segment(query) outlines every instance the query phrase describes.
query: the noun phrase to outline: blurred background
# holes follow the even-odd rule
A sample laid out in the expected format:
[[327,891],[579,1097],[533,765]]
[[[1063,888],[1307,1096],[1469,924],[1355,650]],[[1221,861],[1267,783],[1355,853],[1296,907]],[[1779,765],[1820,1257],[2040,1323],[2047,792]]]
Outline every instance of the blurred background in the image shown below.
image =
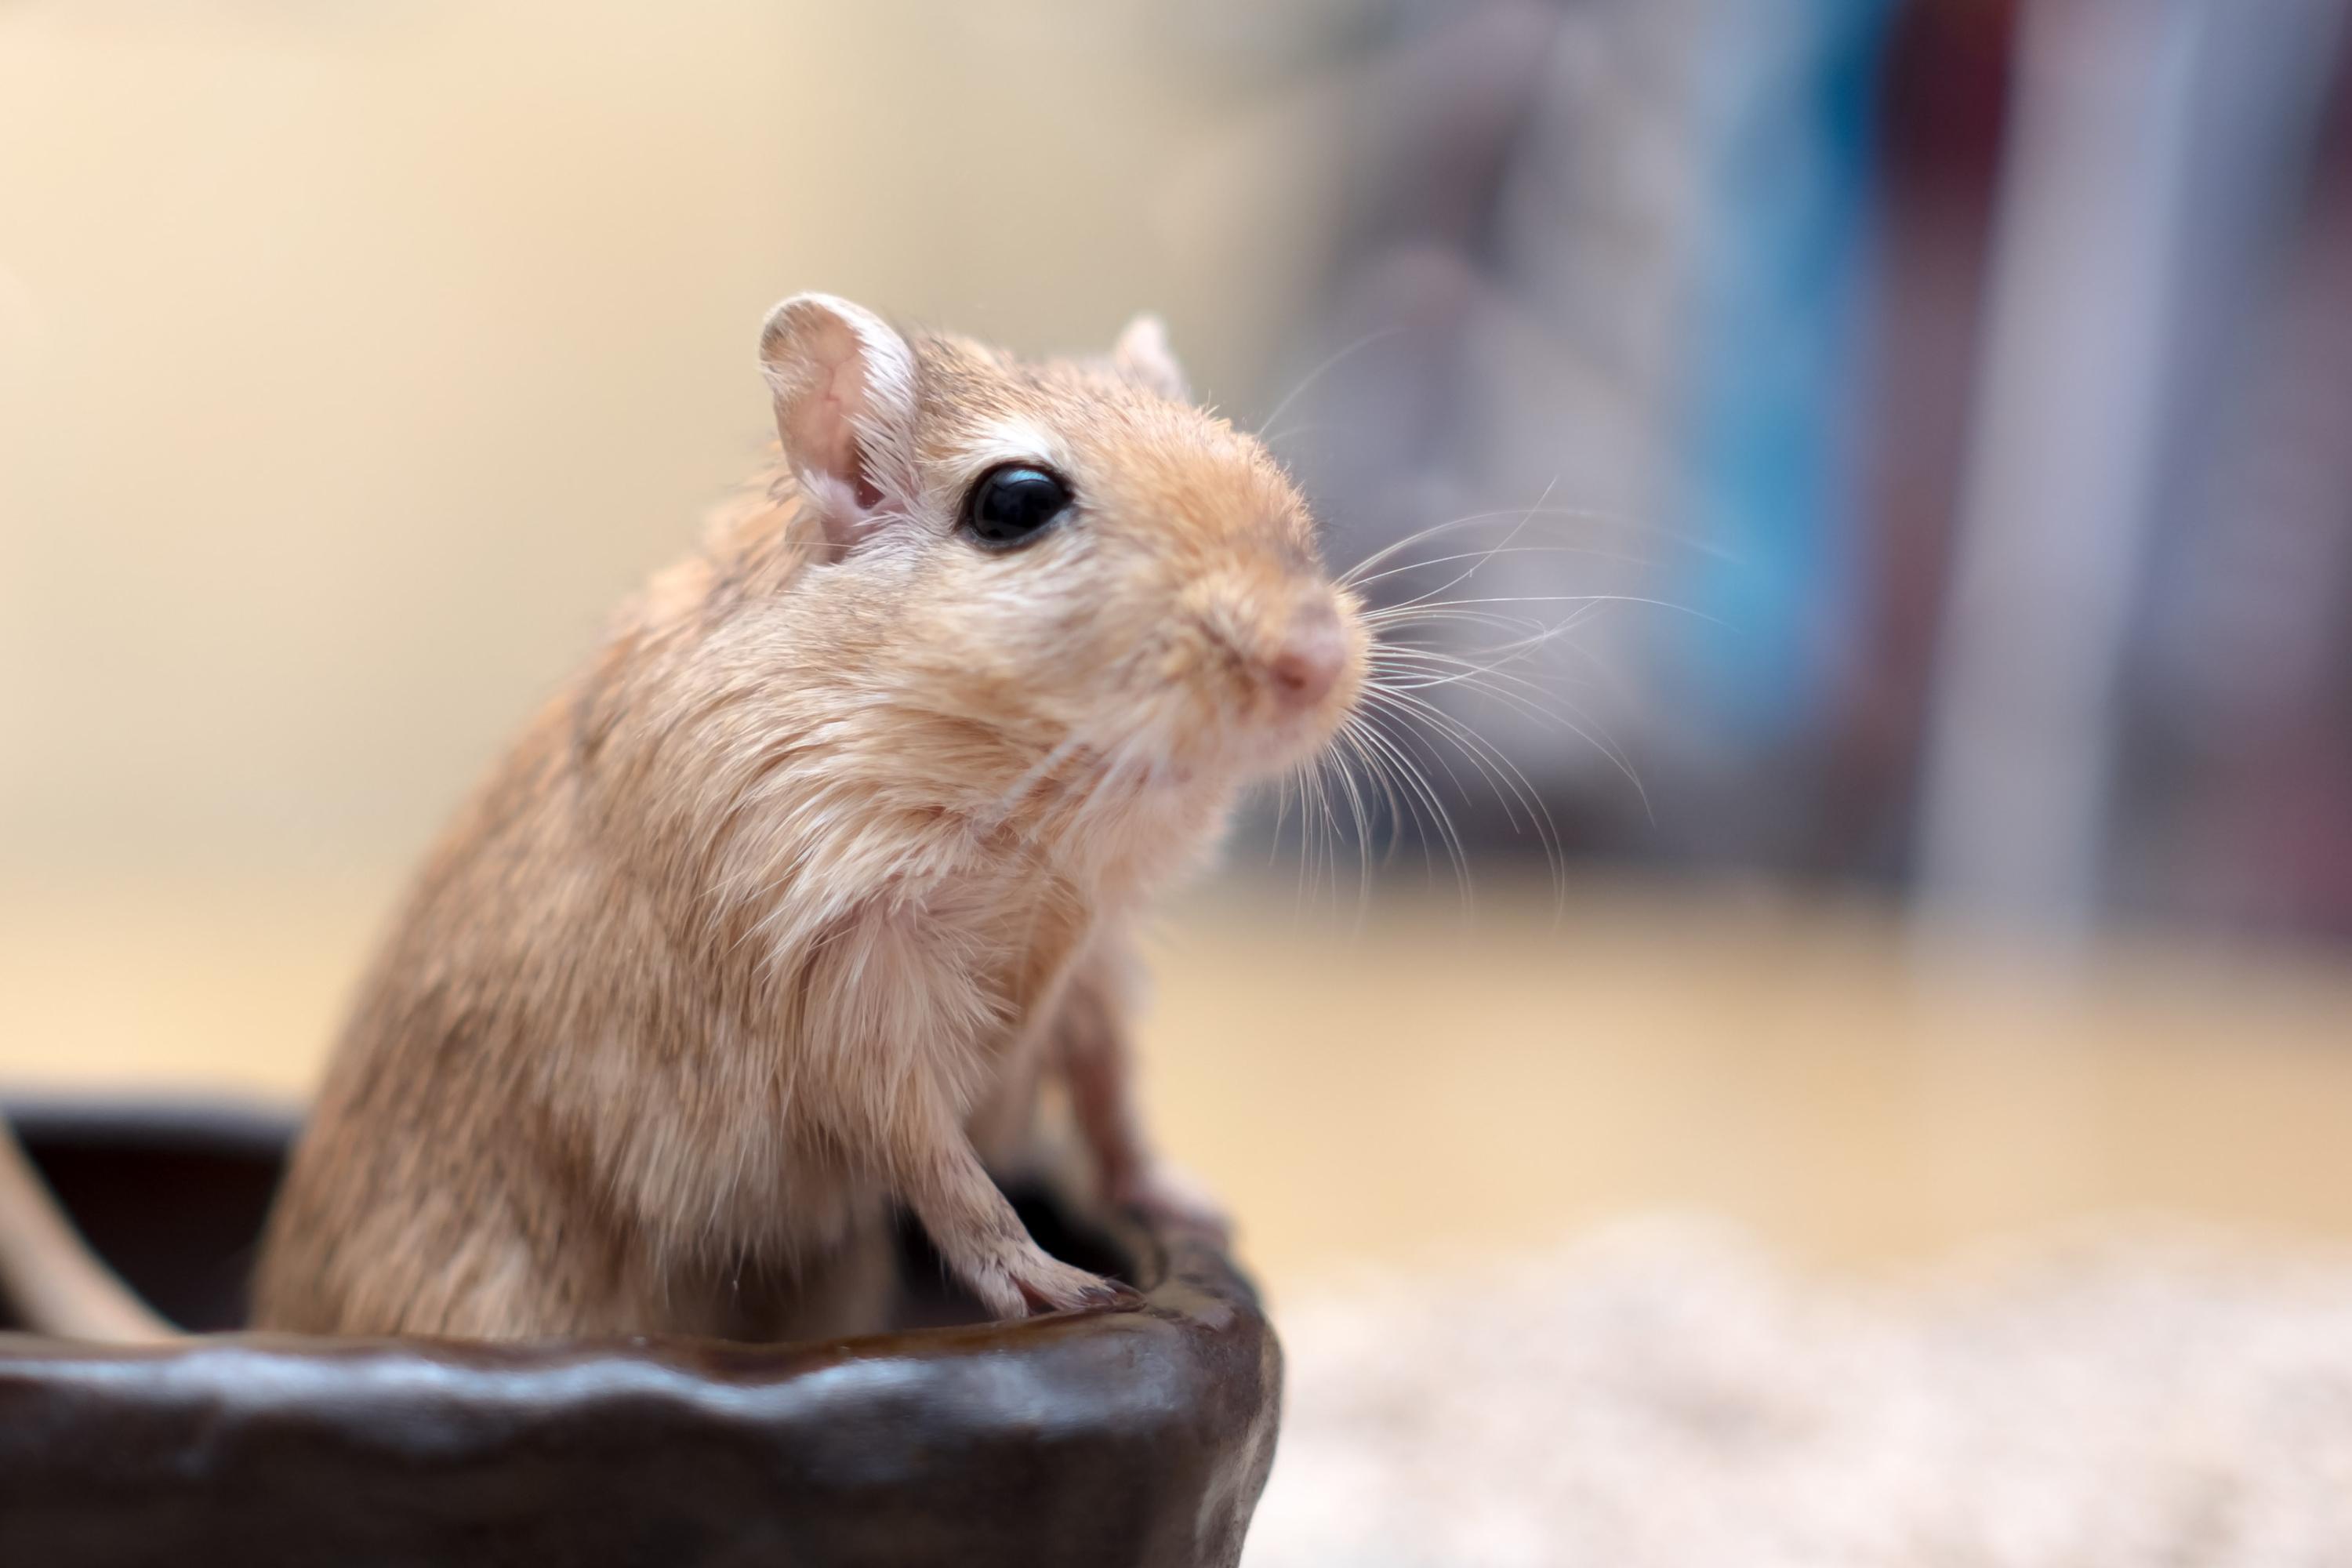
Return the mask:
[[1433,677],[1385,725],[1426,782],[1255,813],[1224,870],[1164,922],[1144,1048],[1160,1139],[1228,1197],[1276,1304],[1328,1299],[1365,1267],[1423,1279],[1554,1247],[1597,1220],[1666,1208],[1718,1215],[1802,1267],[1874,1279],[2000,1238],[2152,1215],[2319,1251],[2352,1245],[2352,37],[2343,0],[1264,0],[628,5],[519,0],[0,0],[0,1086],[299,1098],[409,862],[625,591],[693,541],[702,511],[755,464],[767,427],[751,335],[770,301],[812,287],[1035,353],[1099,350],[1135,309],[1159,309],[1203,395],[1270,440],[1315,498],[1338,565],[1396,546],[1369,582]]

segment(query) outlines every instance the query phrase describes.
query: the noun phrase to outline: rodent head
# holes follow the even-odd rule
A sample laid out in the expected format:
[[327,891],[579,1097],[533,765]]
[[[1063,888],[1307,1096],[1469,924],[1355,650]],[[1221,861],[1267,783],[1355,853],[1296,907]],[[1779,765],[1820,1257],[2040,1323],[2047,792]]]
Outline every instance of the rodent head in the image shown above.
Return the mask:
[[828,295],[798,295],[774,308],[761,340],[785,455],[803,493],[829,586],[874,634],[858,644],[872,700],[994,731],[1012,767],[1050,770],[1075,760],[1138,787],[1199,783],[1220,789],[1276,774],[1324,747],[1360,696],[1369,644],[1357,601],[1325,572],[1307,504],[1260,442],[1192,403],[1156,319],[1139,316],[1102,359],[1025,363],[961,337],[901,334],[867,310]]

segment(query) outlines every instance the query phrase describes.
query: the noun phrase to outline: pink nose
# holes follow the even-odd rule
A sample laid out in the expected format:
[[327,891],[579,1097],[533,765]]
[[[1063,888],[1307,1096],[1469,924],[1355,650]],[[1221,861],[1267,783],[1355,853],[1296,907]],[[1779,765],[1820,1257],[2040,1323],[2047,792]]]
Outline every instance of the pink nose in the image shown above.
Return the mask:
[[1328,603],[1316,603],[1302,606],[1293,617],[1267,667],[1273,687],[1285,700],[1300,707],[1311,706],[1325,698],[1336,684],[1346,660],[1346,644],[1338,616]]

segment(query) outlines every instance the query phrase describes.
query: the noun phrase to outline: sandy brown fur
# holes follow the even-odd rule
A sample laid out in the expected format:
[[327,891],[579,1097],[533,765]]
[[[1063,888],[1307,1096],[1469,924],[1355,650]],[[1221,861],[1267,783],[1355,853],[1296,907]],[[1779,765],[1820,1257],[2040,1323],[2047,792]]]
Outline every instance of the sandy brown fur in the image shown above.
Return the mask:
[[[1150,1183],[1126,1098],[1116,979],[1123,925],[1145,899],[1206,853],[1240,785],[1321,742],[1353,692],[1361,634],[1347,681],[1312,713],[1282,712],[1257,667],[1302,595],[1327,595],[1304,507],[1256,444],[1109,363],[1028,365],[959,339],[913,342],[901,416],[859,405],[860,425],[824,426],[824,369],[772,358],[791,466],[719,521],[700,554],[655,577],[575,681],[544,709],[436,847],[365,984],[271,1221],[256,1289],[259,1326],[334,1332],[810,1334],[870,1325],[873,1242],[893,1201],[915,1214],[951,1268],[1000,1313],[1102,1300],[1101,1284],[1039,1252],[989,1180],[974,1142],[1014,1139],[1040,1077],[1066,1071],[1107,1184],[1134,1197]],[[954,536],[954,508],[971,478],[1026,431],[1075,476],[1082,511],[1060,536],[1018,555],[992,555]],[[839,452],[862,467],[829,482]]]

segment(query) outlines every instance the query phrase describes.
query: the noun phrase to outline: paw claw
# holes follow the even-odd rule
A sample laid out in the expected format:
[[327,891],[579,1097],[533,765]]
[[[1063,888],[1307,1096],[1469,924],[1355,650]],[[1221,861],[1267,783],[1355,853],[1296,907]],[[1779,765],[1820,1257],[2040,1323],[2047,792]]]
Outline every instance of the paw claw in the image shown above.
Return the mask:
[[1015,1276],[1014,1283],[1032,1317],[1058,1311],[1105,1309],[1141,1300],[1130,1288],[1118,1281],[1104,1279],[1039,1255],[1040,1268]]

